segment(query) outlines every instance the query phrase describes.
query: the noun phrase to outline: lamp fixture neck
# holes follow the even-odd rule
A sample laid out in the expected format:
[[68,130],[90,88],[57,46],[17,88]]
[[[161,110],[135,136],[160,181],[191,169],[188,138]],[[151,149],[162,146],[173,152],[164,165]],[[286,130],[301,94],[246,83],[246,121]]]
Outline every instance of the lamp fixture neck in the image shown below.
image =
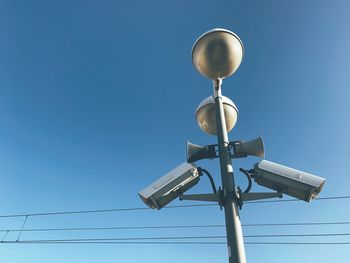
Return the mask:
[[222,96],[221,91],[222,79],[218,78],[220,79],[217,79],[213,80],[213,90],[214,98],[219,97],[221,97]]

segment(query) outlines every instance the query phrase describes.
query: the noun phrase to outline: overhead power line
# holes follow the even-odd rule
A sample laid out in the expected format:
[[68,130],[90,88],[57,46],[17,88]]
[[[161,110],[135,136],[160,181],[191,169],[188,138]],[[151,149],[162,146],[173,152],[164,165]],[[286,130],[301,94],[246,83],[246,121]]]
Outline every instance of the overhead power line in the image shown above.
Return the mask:
[[[0,215],[0,218],[5,218],[22,217],[31,216],[29,217],[42,216],[64,215],[75,214],[97,213],[119,212],[137,211],[142,210],[151,210],[151,208],[147,207],[135,207],[133,208],[125,208],[105,209],[87,210],[67,211],[45,212],[40,213],[16,214],[4,215]],[[162,209],[166,209],[177,208],[196,207],[200,207],[213,206],[217,204],[199,204],[197,205],[187,205],[169,206]]]
[[251,227],[271,226],[302,226],[321,225],[345,225],[350,224],[350,221],[337,221],[333,222],[305,222],[287,223],[266,223],[248,224],[242,224],[242,226]]
[[[285,202],[289,202],[302,201],[298,199],[279,199],[277,200],[270,200],[254,201],[246,202],[245,204],[263,203],[272,203]],[[321,197],[314,199],[314,201],[331,200],[348,199],[350,198],[350,196],[336,196],[332,197]]]
[[[159,229],[180,229],[203,228],[221,228],[226,226],[223,224],[212,224],[208,225],[175,225],[153,226],[122,226],[100,227],[76,227],[54,228],[44,228],[18,229],[0,229],[0,232],[38,232],[61,231],[92,231],[115,230],[136,230]],[[284,226],[311,226],[316,225],[314,226],[321,225],[349,225],[350,221],[338,221],[334,222],[307,222],[285,223],[262,223],[242,224],[243,227],[251,227]]]
[[[218,241],[218,239],[226,239],[226,235],[207,235],[203,236],[170,236],[148,237],[130,237],[88,238],[48,239],[21,240],[12,241],[10,240],[2,240],[1,243],[107,243],[115,243],[140,242],[138,243],[144,242],[148,243],[165,242],[165,243],[170,242],[176,243],[177,242],[189,242],[204,243],[209,241],[202,241],[205,240],[212,239],[217,241],[210,241],[212,244],[216,243],[221,244],[221,241]],[[350,233],[315,233],[310,234],[268,234],[248,235],[244,235],[244,238],[270,238],[311,237],[331,237],[350,236]],[[300,243],[298,242],[280,242],[282,241],[267,242],[247,241],[246,244],[261,243],[269,243],[273,244],[278,243],[284,243],[288,244],[295,243]],[[303,244],[316,243],[323,243],[321,242],[302,242]],[[200,241],[187,241],[196,239]],[[326,242],[327,244],[334,243],[334,242]],[[340,242],[336,242],[338,244]]]
[[[86,244],[101,244],[105,245],[108,244],[141,245],[226,245],[226,242],[200,242],[194,241],[196,242],[186,241],[173,241],[169,242],[159,241],[104,241],[76,241],[78,242],[66,240],[68,241],[49,242],[41,241],[5,241],[0,244],[30,244],[34,245],[47,244],[55,245],[60,244],[73,244],[77,245]],[[244,242],[244,244],[249,245],[350,245],[350,242]]]
[[[147,207],[135,207],[133,208],[126,208],[104,209],[87,210],[65,211],[48,212],[36,213],[29,213],[2,215],[0,215],[0,218],[29,217],[42,216],[64,215],[77,214],[97,213],[120,212],[138,211],[143,210],[151,210]],[[209,203],[204,204],[180,205],[169,206],[162,208],[165,209],[183,208],[198,207],[202,207],[217,206],[217,204]],[[280,199],[282,200],[257,201],[253,201],[245,202],[245,204],[270,203],[289,202],[293,202],[300,201],[299,199]],[[316,198],[315,201],[327,200],[331,200],[350,199],[350,196],[335,196],[331,197]]]
[[[142,241],[149,240],[177,240],[200,239],[226,239],[225,235],[208,235],[204,236],[171,236],[149,237],[122,237],[100,238],[81,238],[59,239],[50,239],[28,240],[22,240],[20,241],[33,242],[67,242],[65,241],[74,242],[98,241],[133,241],[138,240],[136,241],[144,240]],[[320,237],[343,236],[350,236],[350,233],[324,233],[322,234],[270,234],[248,235],[244,235],[245,238],[274,238],[279,237],[277,238],[286,237]]]

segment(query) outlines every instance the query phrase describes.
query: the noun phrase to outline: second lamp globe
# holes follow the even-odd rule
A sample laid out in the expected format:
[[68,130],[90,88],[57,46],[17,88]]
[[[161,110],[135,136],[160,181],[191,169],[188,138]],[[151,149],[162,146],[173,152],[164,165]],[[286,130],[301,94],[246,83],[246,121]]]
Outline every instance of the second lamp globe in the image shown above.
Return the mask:
[[[213,95],[203,100],[199,105],[195,113],[196,120],[201,129],[205,132],[212,135],[217,135],[215,105]],[[238,110],[236,106],[228,97],[222,96],[224,112],[227,132],[233,129],[236,123],[238,115]]]

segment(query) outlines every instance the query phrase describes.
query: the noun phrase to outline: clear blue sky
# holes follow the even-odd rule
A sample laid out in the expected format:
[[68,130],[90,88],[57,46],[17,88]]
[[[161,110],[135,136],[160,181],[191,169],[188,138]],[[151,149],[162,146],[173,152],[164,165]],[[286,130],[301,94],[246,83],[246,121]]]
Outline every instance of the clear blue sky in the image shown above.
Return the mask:
[[[217,138],[202,133],[195,121],[194,112],[200,101],[212,93],[211,83],[195,71],[191,59],[191,48],[197,37],[207,30],[218,27],[230,29],[239,35],[245,46],[245,57],[238,71],[223,83],[223,93],[235,102],[240,112],[236,126],[229,136],[231,140],[252,139],[261,135],[265,143],[266,159],[325,177],[327,181],[321,197],[349,195],[350,133],[350,65],[349,2],[345,0],[271,1],[155,1],[2,1],[0,6],[0,215],[75,210],[144,207],[137,192],[185,160],[185,143],[187,139],[197,144],[213,144]],[[0,261],[8,263],[67,262],[138,262],[200,263],[227,262],[226,245],[32,245],[0,243]],[[93,214],[29,217],[24,228],[187,225],[192,224],[224,224],[224,214],[216,207],[204,207]],[[247,204],[241,212],[242,224],[350,221],[349,200],[327,201]],[[291,263],[296,262],[350,262],[350,245],[246,245],[247,262]],[[20,240],[40,239],[169,236],[224,235],[224,228],[209,229],[76,232],[23,232]],[[334,226],[243,228],[244,234],[350,233],[349,225]],[[246,239],[246,241],[349,242],[350,237],[302,238]],[[250,168],[258,158],[234,161],[237,182],[244,188],[246,183],[238,168]],[[0,229],[20,229],[25,218],[0,218]],[[197,162],[213,173],[216,183],[220,185],[218,161]],[[210,192],[209,183],[204,177],[191,193]],[[4,241],[16,240],[18,233],[9,232]],[[173,205],[193,203],[175,201]],[[254,185],[253,190],[265,190]],[[1,241],[6,232],[0,232]]]

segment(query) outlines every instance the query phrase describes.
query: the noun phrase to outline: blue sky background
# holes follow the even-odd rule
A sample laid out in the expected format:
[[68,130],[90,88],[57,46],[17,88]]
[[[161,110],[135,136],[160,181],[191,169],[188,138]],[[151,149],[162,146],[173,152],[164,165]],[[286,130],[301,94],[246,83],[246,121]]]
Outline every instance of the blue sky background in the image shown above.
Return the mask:
[[[321,197],[349,195],[350,133],[350,65],[349,2],[344,0],[272,1],[58,1],[1,1],[0,6],[0,159],[0,215],[57,211],[144,207],[136,193],[185,160],[185,143],[187,139],[197,144],[213,144],[217,138],[202,133],[195,121],[194,112],[200,101],[212,93],[211,82],[197,73],[191,62],[191,49],[194,42],[205,31],[219,26],[238,33],[245,46],[245,57],[238,71],[223,82],[223,94],[235,102],[240,111],[237,125],[229,135],[231,140],[252,139],[260,135],[264,138],[266,159],[325,177],[327,181]],[[227,262],[226,245],[40,245],[0,244],[0,262],[154,262]],[[114,213],[29,217],[24,228],[112,226],[145,226],[195,224],[224,224],[224,214],[216,207],[202,207],[124,212]],[[272,223],[350,221],[349,200],[326,201],[247,204],[241,212],[242,223]],[[254,262],[348,262],[350,258],[349,246],[291,245],[246,245],[247,262]],[[78,232],[22,233],[20,240],[95,237],[205,235],[224,235],[224,228],[211,229]],[[243,228],[244,234],[350,233],[349,225],[334,226]],[[337,238],[249,239],[245,241],[350,242],[349,237]],[[249,168],[260,159],[235,160],[236,180],[243,189],[247,182],[238,172],[239,167]],[[20,228],[25,218],[0,218],[0,229]],[[201,161],[197,164],[211,171],[218,186],[220,182],[218,161]],[[209,183],[204,177],[191,193],[210,192]],[[18,233],[9,233],[5,240],[16,240]],[[193,203],[174,201],[175,205]],[[265,190],[255,185],[253,190]]]

